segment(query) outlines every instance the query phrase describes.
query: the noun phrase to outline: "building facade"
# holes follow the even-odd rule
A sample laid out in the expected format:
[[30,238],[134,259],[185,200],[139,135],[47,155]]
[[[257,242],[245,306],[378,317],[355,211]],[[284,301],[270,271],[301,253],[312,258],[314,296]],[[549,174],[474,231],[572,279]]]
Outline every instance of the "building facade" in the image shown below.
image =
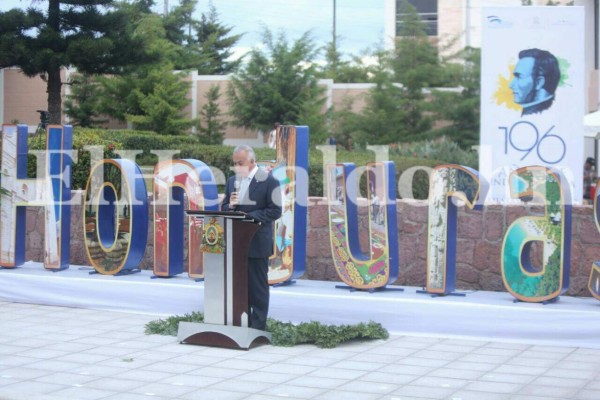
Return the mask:
[[[0,124],[28,124],[30,132],[34,133],[40,120],[40,116],[37,110],[47,110],[47,104],[46,83],[39,77],[28,78],[17,68],[0,69]],[[219,101],[221,113],[225,122],[231,122],[228,112],[229,106],[226,94],[229,77],[217,75],[202,75],[192,72],[187,77],[190,83],[189,97],[192,102],[185,108],[184,113],[190,118],[197,118],[201,109],[207,101],[205,95],[211,86],[219,86],[222,95]],[[323,79],[318,82],[323,87],[326,99],[323,112],[331,108],[341,108],[348,99],[352,100],[353,111],[358,111],[364,107],[366,96],[373,84],[363,83],[335,83],[329,79]],[[229,145],[246,144],[260,147],[265,146],[268,133],[247,129],[228,124],[223,144]],[[119,129],[128,129],[127,123],[112,120],[106,124],[106,128]],[[63,82],[68,81],[70,74],[74,71],[63,70],[61,75]],[[69,85],[63,85],[63,97],[69,94]],[[69,124],[68,116],[63,115],[62,120],[64,124]]]
[[[523,6],[524,0],[408,0],[417,10],[427,27],[427,33],[446,51],[455,51],[467,47],[481,47],[482,31],[482,8],[492,6]],[[599,33],[599,0],[553,0],[554,4],[558,3],[562,5],[571,4],[584,7],[585,17],[585,86],[587,90],[585,99],[586,113],[598,110],[599,103],[600,83],[598,77],[598,71],[599,57],[598,53]],[[401,26],[402,14],[399,6],[403,0],[385,0],[385,43],[388,48],[393,48],[395,39]],[[548,0],[531,0],[531,6],[547,6]],[[451,42],[453,46],[447,47]]]

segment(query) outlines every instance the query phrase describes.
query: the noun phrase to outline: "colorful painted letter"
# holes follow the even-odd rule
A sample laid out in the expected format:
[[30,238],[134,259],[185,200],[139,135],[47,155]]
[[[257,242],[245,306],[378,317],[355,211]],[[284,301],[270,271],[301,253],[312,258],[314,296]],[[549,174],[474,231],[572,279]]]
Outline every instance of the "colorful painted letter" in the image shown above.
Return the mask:
[[[600,300],[600,261],[595,261],[592,265],[588,286],[590,292],[596,299]],[[600,233],[600,220],[599,222],[600,214],[600,203],[599,199],[600,195],[600,178],[596,184],[597,191],[596,191],[594,199],[594,217],[597,228]]]
[[358,180],[352,163],[347,163],[327,166],[327,182],[331,249],[335,267],[341,279],[349,286],[359,289],[377,289],[395,281],[398,274],[398,249],[396,207],[395,174],[394,162],[379,162],[366,164],[369,228],[369,253],[363,253],[360,246],[357,201]]
[[148,203],[146,187],[140,168],[135,162],[125,159],[105,159],[93,165],[86,187],[83,216],[85,243],[86,250],[91,264],[98,273],[109,275],[124,274],[136,270],[144,254],[147,242],[148,222]]
[[471,209],[478,209],[482,206],[476,203],[480,200],[485,198],[488,185],[481,181],[478,172],[470,168],[458,165],[441,165],[434,168],[430,177],[430,183],[428,217],[428,235],[427,278],[426,288],[428,293],[449,294],[455,290],[456,270],[457,207],[454,201],[461,200]]
[[[218,210],[218,195],[214,177],[209,167],[201,161],[190,160],[172,160],[161,162],[155,166],[154,175],[154,272],[155,276],[168,277],[182,273],[184,269],[184,243],[183,226],[185,218],[184,213],[184,192],[188,200],[188,210]],[[188,258],[189,266],[188,273],[191,278],[202,278],[204,274],[204,253],[200,251],[203,233],[203,218],[196,216],[188,216]]]
[[[509,227],[504,238],[502,250],[502,275],[505,286],[509,292],[519,300],[529,302],[538,302],[551,301],[567,290],[569,286],[571,236],[571,199],[568,185],[562,185],[562,176],[554,170],[540,166],[531,166],[515,170],[509,175],[511,196],[528,201],[535,197],[545,203],[545,216],[530,216],[518,218]],[[537,268],[532,264],[530,256],[531,246],[536,241],[542,248],[542,268]]]
[[1,195],[0,248],[0,266],[14,268],[24,263],[25,247],[26,206],[44,206],[45,213],[44,268],[52,270],[68,269],[70,258],[70,222],[71,176],[72,126],[49,126],[46,139],[45,175],[34,179],[27,179],[28,139],[28,127],[24,125],[4,125],[2,147],[2,174],[1,185],[6,194]]
[[306,240],[306,207],[308,195],[308,157],[309,129],[305,126],[280,126],[277,130],[276,142],[277,158],[272,173],[280,182],[282,190],[282,216],[274,223],[274,255],[270,258],[269,269],[269,284],[275,284],[289,281],[304,274],[305,270]]

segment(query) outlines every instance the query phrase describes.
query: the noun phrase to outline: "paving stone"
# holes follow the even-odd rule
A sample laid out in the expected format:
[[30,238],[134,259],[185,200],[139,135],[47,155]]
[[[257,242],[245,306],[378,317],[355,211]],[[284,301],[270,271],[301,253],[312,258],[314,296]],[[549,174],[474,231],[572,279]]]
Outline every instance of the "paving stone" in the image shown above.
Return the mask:
[[[600,399],[600,350],[580,348],[414,336],[393,336],[387,341],[349,343],[334,349],[319,349],[312,345],[303,345],[290,348],[261,346],[246,352],[224,349],[179,344],[174,337],[142,334],[144,324],[159,317],[143,315],[6,303],[2,306],[8,312],[0,314],[0,328],[8,333],[0,338],[0,399],[21,400],[107,399],[112,400],[212,399],[235,400],[305,399],[400,400],[423,399],[484,400]],[[13,328],[18,330],[18,335],[11,335]]]

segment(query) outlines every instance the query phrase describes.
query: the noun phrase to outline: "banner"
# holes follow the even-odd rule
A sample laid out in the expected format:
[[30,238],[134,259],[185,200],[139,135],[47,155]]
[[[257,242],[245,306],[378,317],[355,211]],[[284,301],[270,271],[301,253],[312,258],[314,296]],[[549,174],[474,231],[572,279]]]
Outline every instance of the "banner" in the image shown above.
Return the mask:
[[582,7],[492,7],[483,9],[481,95],[481,139],[479,171],[490,184],[487,202],[507,202],[510,198],[508,179],[511,173],[520,167],[536,165],[548,167],[562,172],[569,183],[574,202],[581,203],[582,195],[584,91],[584,13]]

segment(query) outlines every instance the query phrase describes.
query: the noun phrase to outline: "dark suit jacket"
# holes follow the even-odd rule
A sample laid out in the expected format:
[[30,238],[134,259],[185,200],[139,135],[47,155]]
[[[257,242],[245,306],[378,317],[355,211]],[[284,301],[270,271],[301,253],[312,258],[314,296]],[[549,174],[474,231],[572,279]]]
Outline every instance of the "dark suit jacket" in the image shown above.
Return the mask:
[[[249,258],[259,258],[270,257],[273,253],[273,221],[277,220],[281,216],[282,210],[281,205],[282,201],[279,181],[263,169],[259,168],[251,182],[246,192],[245,197],[235,209],[237,211],[242,211],[257,220],[261,222],[262,225],[253,238],[250,244],[249,253]],[[227,180],[225,196],[221,208],[224,211],[230,211],[229,205],[230,201],[230,194],[235,191],[234,187],[235,175]]]

